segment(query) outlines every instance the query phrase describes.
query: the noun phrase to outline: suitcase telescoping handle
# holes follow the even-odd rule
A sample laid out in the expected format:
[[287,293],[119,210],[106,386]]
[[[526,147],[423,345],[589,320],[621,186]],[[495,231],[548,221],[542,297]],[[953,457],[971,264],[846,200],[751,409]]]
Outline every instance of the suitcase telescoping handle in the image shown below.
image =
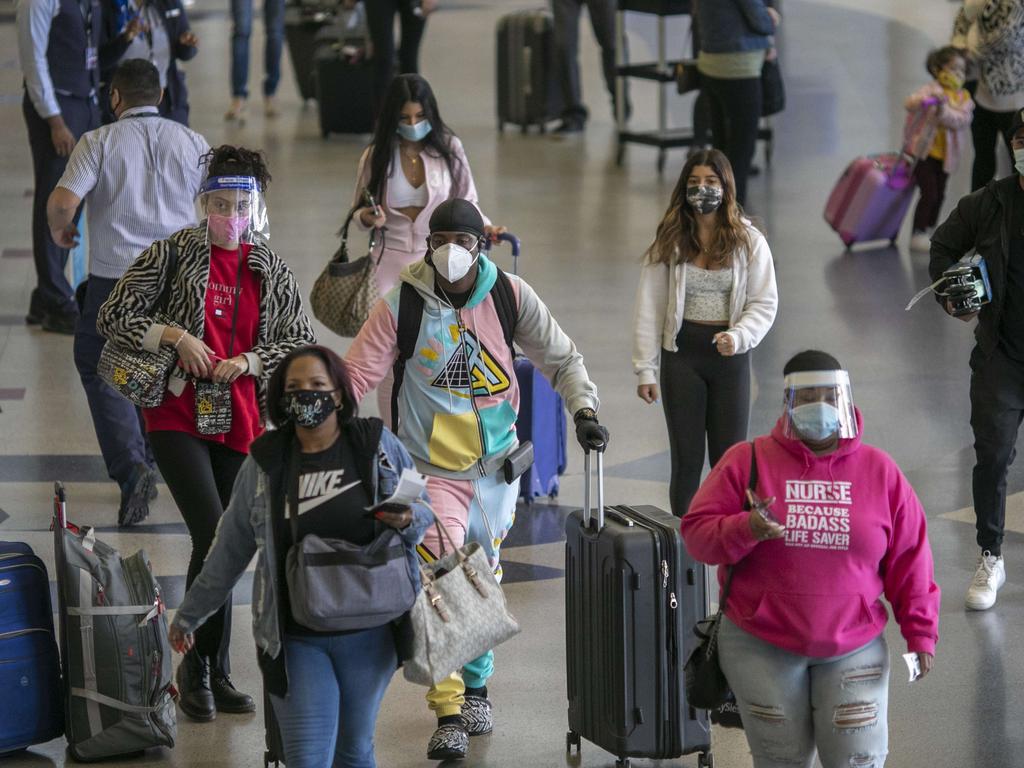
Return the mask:
[[[497,241],[502,242],[506,242],[511,245],[513,262],[513,274],[518,274],[518,262],[521,251],[521,240],[516,236],[508,232],[497,235]],[[489,238],[484,241],[484,248],[485,252],[489,252],[492,246],[491,240]]]
[[60,481],[54,482],[54,527],[62,529],[67,528],[66,503],[66,495],[64,487]]
[[[604,488],[603,451],[596,451],[597,477],[597,495],[596,530],[600,531],[604,526],[605,511],[604,506]],[[591,457],[594,452],[587,450],[584,456],[584,469],[585,481],[583,519],[584,527],[590,527],[592,518],[591,498],[592,474]]]

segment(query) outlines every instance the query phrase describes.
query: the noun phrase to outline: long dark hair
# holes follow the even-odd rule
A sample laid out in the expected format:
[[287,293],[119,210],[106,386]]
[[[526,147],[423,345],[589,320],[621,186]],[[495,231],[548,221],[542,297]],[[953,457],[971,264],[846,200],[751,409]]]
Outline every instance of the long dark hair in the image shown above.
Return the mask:
[[384,183],[390,173],[395,148],[399,140],[397,132],[400,111],[407,102],[421,103],[426,120],[430,121],[432,131],[422,140],[426,151],[445,160],[450,173],[454,174],[454,163],[458,161],[451,148],[451,140],[455,135],[442,120],[435,96],[427,80],[416,74],[404,74],[394,78],[387,92],[379,114],[371,148],[369,189],[379,203],[383,203]]
[[307,345],[293,350],[282,359],[270,377],[267,388],[267,409],[270,422],[278,428],[292,428],[286,412],[282,404],[289,367],[296,359],[307,356],[317,357],[322,361],[334,385],[341,393],[341,406],[337,413],[339,424],[346,425],[358,414],[358,407],[353,393],[351,380],[346,364],[334,351],[319,345]]
[[715,149],[698,151],[688,159],[684,165],[664,216],[657,229],[655,239],[644,256],[648,264],[663,263],[671,265],[675,262],[677,248],[680,262],[693,261],[701,252],[695,212],[686,200],[686,191],[690,175],[696,166],[705,166],[712,168],[721,181],[723,189],[723,200],[715,215],[715,233],[708,257],[710,263],[720,267],[731,265],[733,256],[743,248],[748,255],[752,245],[747,227],[742,220],[744,214],[736,199],[735,181],[731,165],[723,153]]

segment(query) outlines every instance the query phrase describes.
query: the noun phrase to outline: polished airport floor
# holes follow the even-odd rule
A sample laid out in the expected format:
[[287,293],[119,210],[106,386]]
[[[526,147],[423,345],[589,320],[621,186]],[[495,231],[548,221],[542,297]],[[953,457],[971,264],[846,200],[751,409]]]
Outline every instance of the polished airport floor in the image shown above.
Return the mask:
[[[944,602],[936,670],[929,679],[909,687],[900,664],[892,666],[890,767],[1021,766],[1024,665],[1019,663],[1024,625],[1024,475],[1018,466],[1011,473],[1006,554],[1009,581],[992,612],[966,614],[962,599],[976,559],[969,481],[972,456],[967,397],[970,328],[943,316],[932,301],[904,313],[907,299],[926,281],[926,257],[908,253],[906,232],[896,248],[861,248],[849,255],[821,219],[825,197],[848,159],[898,144],[904,96],[923,81],[923,59],[932,42],[945,40],[955,5],[941,0],[786,0],[782,51],[790,108],[774,121],[776,140],[771,167],[751,184],[749,207],[763,222],[775,256],[781,300],[777,324],[753,357],[757,383],[751,431],[766,432],[779,411],[781,366],[794,351],[815,346],[834,352],[851,371],[868,441],[888,450],[904,468],[925,504]],[[616,167],[613,131],[590,32],[583,27],[585,95],[594,115],[585,137],[575,142],[494,130],[493,28],[502,12],[539,5],[538,0],[444,0],[424,40],[423,70],[436,86],[443,113],[466,145],[484,208],[524,240],[521,272],[539,291],[582,350],[602,398],[601,419],[610,429],[608,501],[667,504],[667,441],[661,412],[638,401],[630,367],[631,315],[639,257],[651,238],[685,154],[671,152],[664,177],[656,175],[654,151],[631,146],[624,167]],[[28,540],[53,567],[48,526],[52,480],[67,481],[72,519],[96,526],[108,541],[126,552],[145,546],[173,606],[180,600],[190,543],[168,493],[162,493],[147,524],[122,535],[115,529],[117,488],[106,480],[68,339],[25,327],[22,320],[34,278],[28,257],[31,166],[22,118],[11,1],[1,0],[0,5],[0,421],[0,538]],[[567,509],[581,501],[580,453],[574,449],[557,504],[523,509],[505,553],[506,591],[525,631],[499,651],[491,689],[496,709],[495,733],[473,741],[467,766],[611,766],[613,756],[585,744],[581,758],[566,758],[561,525]],[[198,0],[195,27],[201,38],[201,55],[186,67],[192,94],[193,126],[214,143],[235,142],[267,150],[274,176],[269,198],[273,246],[290,262],[306,292],[335,246],[334,232],[350,202],[361,137],[320,138],[314,106],[301,108],[286,59],[279,118],[264,120],[256,104],[245,127],[226,126],[229,24],[224,0]],[[120,765],[261,766],[262,713],[197,725],[181,720],[177,748]],[[378,765],[389,768],[422,767],[432,724],[420,691],[396,677],[385,699],[378,730]],[[249,625],[249,578],[235,592],[234,680],[245,692],[260,692]],[[748,767],[751,761],[740,733],[714,734],[719,766]],[[10,766],[64,765],[64,742],[54,741],[3,763]],[[653,38],[650,19],[631,21],[631,49],[640,57]],[[655,113],[651,85],[633,90],[638,125]],[[950,184],[948,208],[967,186],[963,168]],[[686,103],[673,104],[672,120],[686,121]],[[894,662],[905,648],[889,627]],[[343,350],[345,343],[319,328],[325,342]],[[669,36],[678,51],[681,29],[670,24]],[[695,766],[692,756],[673,764]]]

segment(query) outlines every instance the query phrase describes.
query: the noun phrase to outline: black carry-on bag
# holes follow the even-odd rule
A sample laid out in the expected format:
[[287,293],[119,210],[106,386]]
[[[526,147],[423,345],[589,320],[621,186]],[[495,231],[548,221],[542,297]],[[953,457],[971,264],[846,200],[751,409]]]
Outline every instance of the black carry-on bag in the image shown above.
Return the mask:
[[679,533],[679,520],[669,513],[650,505],[604,507],[603,453],[597,453],[597,509],[591,513],[591,454],[585,456],[586,489],[583,509],[572,512],[566,520],[566,618],[568,717],[567,751],[579,750],[583,738],[617,756],[616,768],[629,768],[631,757],[670,759],[699,752],[698,766],[714,767],[708,712],[694,709],[685,701],[683,667],[698,639],[691,628],[707,615],[707,571],[688,556]]
[[528,11],[514,12],[502,17],[498,23],[496,35],[496,89],[498,129],[502,132],[506,123],[518,124],[525,133],[531,125],[537,125],[543,133],[548,122],[560,116],[564,102],[557,69],[552,16],[546,11]]

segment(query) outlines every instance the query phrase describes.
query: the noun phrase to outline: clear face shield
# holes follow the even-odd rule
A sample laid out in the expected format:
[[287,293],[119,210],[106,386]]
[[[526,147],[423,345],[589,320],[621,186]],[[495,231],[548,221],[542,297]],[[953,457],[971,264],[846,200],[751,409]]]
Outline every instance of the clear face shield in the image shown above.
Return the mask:
[[784,435],[790,438],[815,442],[823,442],[835,436],[846,439],[855,437],[858,432],[851,385],[847,371],[843,370],[795,372],[787,375],[784,380]]
[[269,240],[269,224],[265,202],[255,178],[247,176],[213,176],[206,179],[197,198],[200,218],[205,219],[208,242],[229,250],[236,248],[239,243],[253,244],[257,235]]

